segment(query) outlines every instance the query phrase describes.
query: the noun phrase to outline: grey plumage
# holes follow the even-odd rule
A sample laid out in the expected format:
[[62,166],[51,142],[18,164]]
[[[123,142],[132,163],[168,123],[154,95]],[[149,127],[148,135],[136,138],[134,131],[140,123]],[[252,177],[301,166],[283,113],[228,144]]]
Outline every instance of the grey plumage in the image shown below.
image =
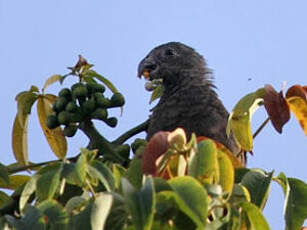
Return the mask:
[[147,133],[147,140],[159,131],[171,131],[178,127],[182,127],[186,132],[189,138],[193,131],[198,136],[205,136],[213,139],[221,143],[230,149],[233,153],[238,153],[239,149],[232,135],[228,138],[226,134],[226,127],[229,114],[218,97],[215,91],[215,87],[212,82],[212,73],[202,56],[198,54],[195,50],[188,46],[178,42],[171,42],[159,46],[153,49],[140,63],[138,69],[138,76],[141,77],[144,73],[144,71],[148,71],[150,80],[161,78],[163,79],[163,93],[157,105],[153,109]]

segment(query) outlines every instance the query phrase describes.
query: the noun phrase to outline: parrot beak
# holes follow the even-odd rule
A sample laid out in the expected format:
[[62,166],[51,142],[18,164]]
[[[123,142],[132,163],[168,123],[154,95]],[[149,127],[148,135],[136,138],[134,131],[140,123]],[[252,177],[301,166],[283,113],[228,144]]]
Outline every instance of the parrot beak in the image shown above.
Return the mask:
[[152,71],[156,70],[157,66],[150,58],[144,58],[140,63],[138,67],[138,71],[137,75],[140,79],[143,76],[145,79],[150,80],[151,74]]

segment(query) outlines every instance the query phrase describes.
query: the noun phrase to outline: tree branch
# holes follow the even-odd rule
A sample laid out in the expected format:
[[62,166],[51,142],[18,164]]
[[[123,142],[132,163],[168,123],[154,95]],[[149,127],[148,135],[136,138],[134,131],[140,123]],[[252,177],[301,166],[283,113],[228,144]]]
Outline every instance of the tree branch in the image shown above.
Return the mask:
[[133,136],[144,131],[146,131],[149,123],[149,120],[146,120],[146,121],[131,129],[126,132],[119,137],[111,143],[118,145],[120,145],[122,144],[127,140]]
[[125,161],[125,159],[118,154],[118,153],[114,151],[114,144],[110,142],[99,133],[96,129],[94,125],[91,120],[87,120],[80,123],[79,127],[85,134],[88,137],[90,141],[89,145],[89,149],[97,149],[99,150],[99,154],[113,161],[115,160],[120,163],[126,162]]

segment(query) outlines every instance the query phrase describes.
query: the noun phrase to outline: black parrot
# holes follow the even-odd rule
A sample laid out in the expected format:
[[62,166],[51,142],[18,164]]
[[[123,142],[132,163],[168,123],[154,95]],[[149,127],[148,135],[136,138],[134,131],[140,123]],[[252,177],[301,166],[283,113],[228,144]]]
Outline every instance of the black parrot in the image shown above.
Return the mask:
[[226,127],[229,114],[215,92],[215,87],[212,81],[212,72],[207,66],[203,57],[192,48],[179,42],[171,42],[159,46],[153,49],[140,63],[138,67],[138,78],[143,75],[151,81],[155,79],[162,79],[163,89],[163,93],[158,103],[153,109],[147,132],[147,140],[159,131],[171,131],[179,127],[183,128],[186,132],[188,139],[193,132],[198,136],[203,136],[211,138],[223,144],[235,154],[245,164],[245,157],[239,154],[240,150],[231,134],[229,138],[226,134]]

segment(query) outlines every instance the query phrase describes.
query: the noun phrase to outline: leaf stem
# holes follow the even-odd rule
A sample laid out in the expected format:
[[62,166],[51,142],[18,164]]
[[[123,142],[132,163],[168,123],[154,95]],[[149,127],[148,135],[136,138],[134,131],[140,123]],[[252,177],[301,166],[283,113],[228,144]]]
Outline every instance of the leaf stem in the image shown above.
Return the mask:
[[118,145],[120,145],[122,144],[127,140],[133,136],[146,130],[148,126],[149,122],[149,120],[146,120],[146,121],[129,130],[123,134],[111,143]]
[[253,135],[253,139],[258,135],[270,120],[269,116],[260,126]]

